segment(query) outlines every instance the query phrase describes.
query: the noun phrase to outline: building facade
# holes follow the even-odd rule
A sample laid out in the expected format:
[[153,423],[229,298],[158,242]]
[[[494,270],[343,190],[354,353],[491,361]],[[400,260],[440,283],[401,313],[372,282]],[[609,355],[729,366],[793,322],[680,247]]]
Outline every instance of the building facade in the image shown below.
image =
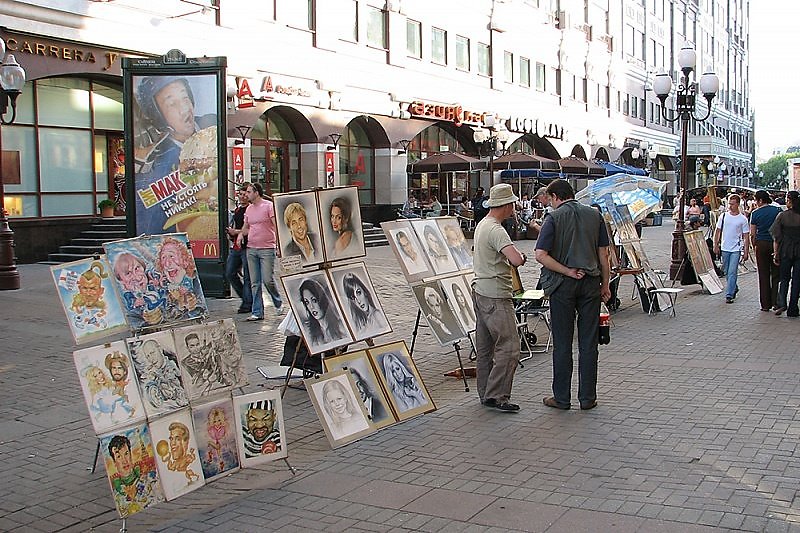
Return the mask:
[[[753,165],[753,118],[748,100],[748,0],[441,0],[434,3],[421,0],[165,0],[158,2],[131,0],[36,2],[0,0],[0,26],[7,46],[27,72],[29,81],[18,101],[17,121],[2,128],[5,205],[11,216],[21,260],[40,259],[27,245],[59,238],[96,215],[96,204],[107,196],[124,201],[123,103],[120,56],[158,56],[177,48],[190,57],[227,56],[228,145],[243,147],[244,169],[237,178],[231,168],[228,179],[260,180],[272,192],[336,185],[358,185],[365,221],[389,220],[411,190],[421,198],[437,195],[448,204],[500,179],[486,171],[406,174],[407,163],[446,150],[487,159],[487,144],[474,141],[475,130],[504,131],[502,148],[556,159],[571,156],[621,162],[651,169],[652,176],[670,182],[669,194],[675,194],[678,165],[688,164],[689,187],[714,183],[748,185]],[[674,117],[674,95],[667,100],[666,116],[651,88],[654,75],[663,69],[677,79],[676,55],[686,42],[697,48],[697,73],[713,70],[720,77],[720,90],[707,122],[691,123],[688,154],[679,154],[679,124],[668,120]],[[707,166],[717,156],[726,163],[724,171]]]

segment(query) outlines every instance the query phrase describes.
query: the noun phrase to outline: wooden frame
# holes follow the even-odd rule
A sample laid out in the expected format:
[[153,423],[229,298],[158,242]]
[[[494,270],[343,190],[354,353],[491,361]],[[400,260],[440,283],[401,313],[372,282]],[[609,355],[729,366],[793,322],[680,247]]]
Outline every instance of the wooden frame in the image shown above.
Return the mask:
[[410,222],[406,220],[383,222],[381,226],[408,282],[412,283],[433,276],[434,272]]
[[436,407],[429,393],[409,352],[404,341],[400,341],[367,349],[370,360],[377,371],[377,375],[397,416],[400,421],[425,413],[434,411]]
[[326,373],[338,370],[347,370],[351,373],[369,419],[376,430],[393,424],[398,420],[387,397],[366,350],[358,351],[324,358],[323,362]]
[[355,342],[343,318],[343,313],[335,296],[329,279],[324,270],[301,272],[281,278],[286,296],[310,353],[315,354]]
[[364,263],[355,263],[332,268],[328,270],[337,297],[353,336],[356,341],[372,338],[393,331],[391,327],[367,271]]
[[326,435],[333,449],[357,440],[376,431],[376,427],[370,423],[364,404],[359,397],[353,377],[347,370],[336,370],[304,380],[305,385]]
[[286,433],[281,398],[279,390],[269,390],[236,397],[233,398],[235,422],[237,428],[236,437],[241,465],[244,468],[287,457]]
[[[280,193],[273,196],[276,224],[277,239],[282,258],[298,257],[302,266],[310,266],[325,262],[324,250],[320,228],[319,208],[315,191],[301,191],[303,192]],[[303,238],[310,249],[306,251],[293,239],[296,237]]]

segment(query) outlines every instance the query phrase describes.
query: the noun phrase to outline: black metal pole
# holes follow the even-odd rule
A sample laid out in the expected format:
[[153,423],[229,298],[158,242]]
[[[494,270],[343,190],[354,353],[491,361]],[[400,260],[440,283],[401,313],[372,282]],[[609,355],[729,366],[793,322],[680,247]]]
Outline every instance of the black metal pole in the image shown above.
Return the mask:
[[14,234],[9,225],[5,209],[4,180],[4,176],[2,173],[2,133],[0,130],[0,290],[15,290],[21,287],[20,276],[15,263],[14,246]]
[[687,252],[686,245],[684,238],[684,230],[685,226],[684,215],[686,200],[685,194],[688,183],[688,128],[691,112],[683,110],[680,117],[681,129],[681,148],[680,193],[678,216],[675,229],[672,235],[673,237],[671,249],[671,260],[669,276],[671,280],[679,279],[682,274],[684,262],[683,262]]

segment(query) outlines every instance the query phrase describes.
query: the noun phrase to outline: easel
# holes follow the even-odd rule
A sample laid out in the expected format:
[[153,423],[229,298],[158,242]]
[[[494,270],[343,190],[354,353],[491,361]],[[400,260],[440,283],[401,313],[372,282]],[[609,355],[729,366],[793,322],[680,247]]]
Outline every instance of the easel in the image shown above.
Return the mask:
[[[464,380],[465,392],[469,392],[470,389],[466,380],[466,372],[463,363],[460,351],[461,349],[460,345],[461,339],[460,339],[453,342],[453,347],[456,353],[459,364],[460,377]],[[421,310],[419,308],[418,311],[412,336],[411,347],[409,353],[413,358],[413,354],[417,336],[419,331],[421,314]],[[475,352],[475,347],[468,332],[467,336],[472,346],[472,351]]]

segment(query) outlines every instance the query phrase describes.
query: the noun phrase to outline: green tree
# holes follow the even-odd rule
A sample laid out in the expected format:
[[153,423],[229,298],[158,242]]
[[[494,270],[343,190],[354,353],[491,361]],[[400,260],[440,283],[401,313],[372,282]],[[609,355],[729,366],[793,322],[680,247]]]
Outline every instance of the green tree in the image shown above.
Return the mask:
[[[800,152],[794,152],[785,154],[778,155],[771,158],[767,161],[759,165],[755,177],[756,183],[759,188],[772,188],[781,189],[786,187],[788,183],[787,177],[782,175],[783,171],[787,169],[787,159],[800,157]],[[763,171],[763,177],[760,175]]]

